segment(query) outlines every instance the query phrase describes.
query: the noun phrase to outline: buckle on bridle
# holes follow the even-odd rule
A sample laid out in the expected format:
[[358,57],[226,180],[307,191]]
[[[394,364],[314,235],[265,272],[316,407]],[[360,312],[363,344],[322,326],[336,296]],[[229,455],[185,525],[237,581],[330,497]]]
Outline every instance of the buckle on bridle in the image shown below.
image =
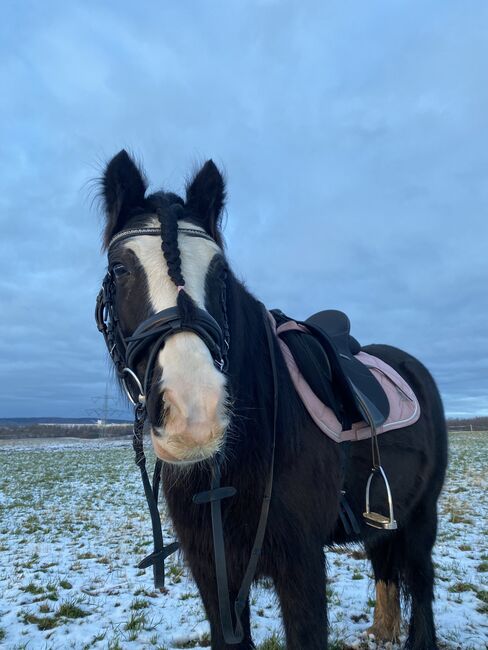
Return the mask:
[[[121,382],[125,392],[127,396],[131,403],[135,406],[138,404],[144,405],[146,401],[146,397],[144,393],[144,390],[140,381],[136,374],[129,368],[125,367],[122,371],[121,378]],[[131,392],[127,383],[127,378],[123,375],[129,375],[134,382],[139,393],[137,401],[134,398]]]

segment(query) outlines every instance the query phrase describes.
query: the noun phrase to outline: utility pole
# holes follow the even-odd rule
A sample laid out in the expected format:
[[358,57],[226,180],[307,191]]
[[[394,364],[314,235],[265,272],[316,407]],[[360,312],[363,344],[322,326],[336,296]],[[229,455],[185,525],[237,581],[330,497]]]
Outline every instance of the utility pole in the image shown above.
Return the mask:
[[124,410],[116,407],[120,402],[119,398],[114,396],[109,396],[108,381],[105,386],[105,391],[103,396],[92,397],[91,399],[93,406],[86,411],[87,415],[95,418],[98,426],[100,437],[104,437],[108,421],[117,417],[125,414]]

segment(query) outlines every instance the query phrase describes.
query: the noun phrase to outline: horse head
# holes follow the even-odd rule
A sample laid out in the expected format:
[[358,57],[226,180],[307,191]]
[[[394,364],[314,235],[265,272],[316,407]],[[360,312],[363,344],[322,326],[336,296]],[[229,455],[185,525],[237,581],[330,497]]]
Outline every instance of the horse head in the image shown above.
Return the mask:
[[224,179],[213,162],[208,160],[187,186],[185,200],[172,193],[160,192],[146,196],[147,184],[139,168],[125,151],[120,151],[107,166],[102,181],[105,216],[104,244],[108,255],[108,271],[104,283],[106,297],[110,294],[108,332],[109,348],[120,376],[131,394],[138,394],[146,409],[154,449],[157,456],[168,463],[193,463],[209,458],[222,448],[229,419],[227,381],[222,369],[228,339],[225,318],[225,258],[223,254],[220,224],[225,195]]

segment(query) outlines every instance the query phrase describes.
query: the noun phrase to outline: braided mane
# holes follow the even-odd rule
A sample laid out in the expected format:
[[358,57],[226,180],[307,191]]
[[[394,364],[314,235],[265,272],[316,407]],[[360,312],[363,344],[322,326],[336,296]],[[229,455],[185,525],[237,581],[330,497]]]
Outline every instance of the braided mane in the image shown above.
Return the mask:
[[149,197],[149,201],[153,204],[161,226],[161,248],[167,265],[169,277],[178,289],[177,304],[180,317],[184,324],[194,319],[196,306],[193,299],[185,289],[185,281],[182,271],[180,250],[178,244],[178,221],[185,217],[184,202],[180,197],[174,194],[160,192]]

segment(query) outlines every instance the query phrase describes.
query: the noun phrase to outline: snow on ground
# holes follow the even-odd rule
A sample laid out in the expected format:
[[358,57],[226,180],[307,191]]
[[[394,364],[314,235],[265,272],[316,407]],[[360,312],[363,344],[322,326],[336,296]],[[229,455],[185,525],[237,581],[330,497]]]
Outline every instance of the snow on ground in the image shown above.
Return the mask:
[[[151,528],[138,471],[134,464],[129,441],[85,441],[68,440],[11,442],[0,447],[0,647],[10,650],[37,649],[43,650],[105,648],[109,650],[203,648],[209,645],[208,628],[198,594],[182,561],[176,554],[167,563],[167,595],[153,591],[151,570],[139,571],[134,565],[151,550]],[[481,650],[488,647],[488,504],[485,473],[488,454],[488,434],[455,433],[451,435],[451,463],[447,482],[440,504],[440,526],[435,558],[437,576],[435,614],[442,649]],[[359,548],[347,550],[337,549],[328,550],[330,615],[334,650],[349,648],[378,648],[373,639],[367,639],[364,632],[372,620],[374,588],[370,567]],[[271,586],[265,583],[252,591],[252,622],[255,641],[270,650],[277,650],[283,646],[268,639],[281,639],[281,621]],[[167,521],[165,540],[173,538]]]

